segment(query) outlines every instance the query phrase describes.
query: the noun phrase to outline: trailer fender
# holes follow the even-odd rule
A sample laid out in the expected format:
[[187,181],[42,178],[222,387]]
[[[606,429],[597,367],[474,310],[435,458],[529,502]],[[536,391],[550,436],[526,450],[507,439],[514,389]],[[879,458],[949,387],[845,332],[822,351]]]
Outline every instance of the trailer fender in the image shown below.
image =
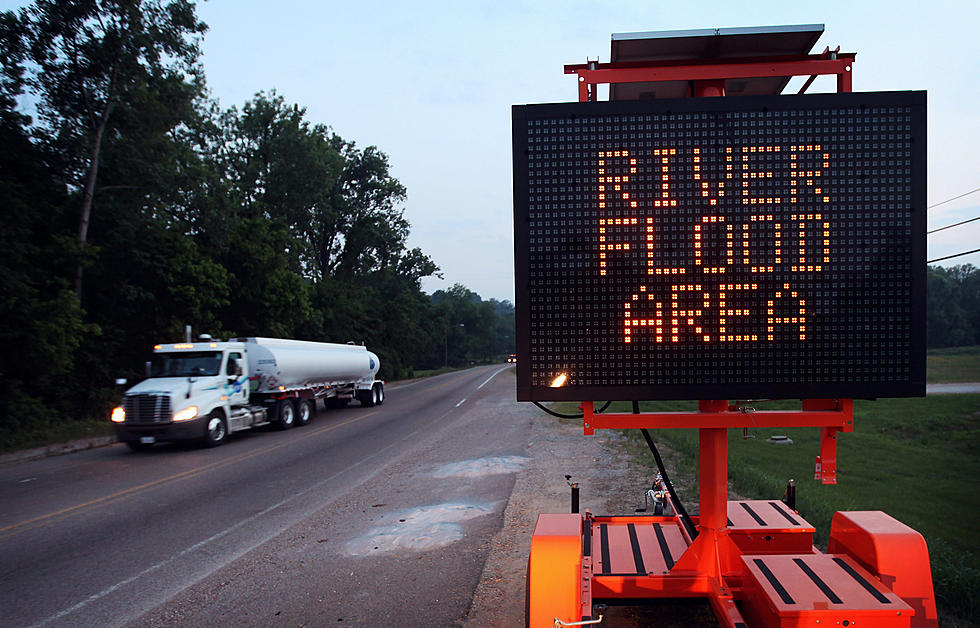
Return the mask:
[[828,554],[843,553],[849,555],[870,572],[915,610],[910,624],[912,628],[937,628],[938,620],[927,545],[922,535],[910,527],[881,511],[853,511],[849,512],[836,512],[833,517],[828,548]]
[[583,563],[582,516],[578,514],[540,514],[532,536],[528,570],[527,593],[527,627],[532,628],[554,628],[556,618],[567,623],[582,621],[582,567]]

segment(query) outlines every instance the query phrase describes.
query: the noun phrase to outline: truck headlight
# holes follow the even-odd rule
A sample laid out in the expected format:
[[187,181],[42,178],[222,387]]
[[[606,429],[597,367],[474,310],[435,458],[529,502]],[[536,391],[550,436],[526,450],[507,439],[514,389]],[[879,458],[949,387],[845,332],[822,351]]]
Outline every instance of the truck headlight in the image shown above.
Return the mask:
[[190,406],[177,412],[173,416],[173,421],[175,422],[184,421],[192,419],[196,417],[198,413],[198,407],[194,406]]
[[111,416],[111,421],[113,422],[120,423],[125,421],[125,410],[121,407],[117,407],[113,409]]

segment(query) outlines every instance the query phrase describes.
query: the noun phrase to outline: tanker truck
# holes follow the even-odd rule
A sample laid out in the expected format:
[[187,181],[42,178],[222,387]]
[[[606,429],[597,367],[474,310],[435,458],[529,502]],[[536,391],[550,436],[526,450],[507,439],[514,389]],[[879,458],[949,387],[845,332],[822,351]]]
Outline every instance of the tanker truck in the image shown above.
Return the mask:
[[341,407],[355,399],[368,408],[384,401],[384,383],[375,378],[381,362],[365,346],[255,337],[218,341],[202,334],[198,342],[155,345],[152,361],[147,363],[147,378],[125,392],[121,405],[113,410],[111,416],[118,440],[135,450],[145,450],[160,442],[196,440],[210,447],[221,445],[231,433],[270,424],[282,429],[308,424],[315,411],[318,399],[327,407]]

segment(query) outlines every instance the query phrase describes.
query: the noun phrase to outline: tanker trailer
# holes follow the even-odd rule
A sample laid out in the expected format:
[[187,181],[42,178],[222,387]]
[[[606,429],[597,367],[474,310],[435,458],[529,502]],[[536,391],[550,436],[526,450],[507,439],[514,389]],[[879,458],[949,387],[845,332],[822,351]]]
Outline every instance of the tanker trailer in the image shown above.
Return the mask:
[[326,343],[256,337],[238,338],[223,343],[204,335],[196,342],[155,345],[152,361],[147,363],[147,379],[126,391],[121,405],[113,410],[111,418],[119,440],[135,450],[147,449],[159,442],[197,440],[208,446],[221,445],[230,433],[270,424],[282,429],[306,425],[314,414],[317,400],[322,400],[325,407],[342,407],[355,398],[364,407],[379,405],[384,401],[384,383],[376,378],[380,363],[378,357],[361,345]]

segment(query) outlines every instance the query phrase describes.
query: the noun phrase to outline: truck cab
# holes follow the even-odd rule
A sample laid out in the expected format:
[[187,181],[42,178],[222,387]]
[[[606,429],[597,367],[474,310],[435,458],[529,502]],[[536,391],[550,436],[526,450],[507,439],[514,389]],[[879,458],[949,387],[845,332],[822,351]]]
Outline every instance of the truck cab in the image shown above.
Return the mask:
[[115,424],[118,438],[134,449],[146,449],[158,441],[201,440],[210,445],[220,444],[228,434],[233,411],[249,405],[249,376],[245,342],[203,342],[156,345],[148,370],[148,378],[126,391],[122,405],[113,411],[112,420]]

